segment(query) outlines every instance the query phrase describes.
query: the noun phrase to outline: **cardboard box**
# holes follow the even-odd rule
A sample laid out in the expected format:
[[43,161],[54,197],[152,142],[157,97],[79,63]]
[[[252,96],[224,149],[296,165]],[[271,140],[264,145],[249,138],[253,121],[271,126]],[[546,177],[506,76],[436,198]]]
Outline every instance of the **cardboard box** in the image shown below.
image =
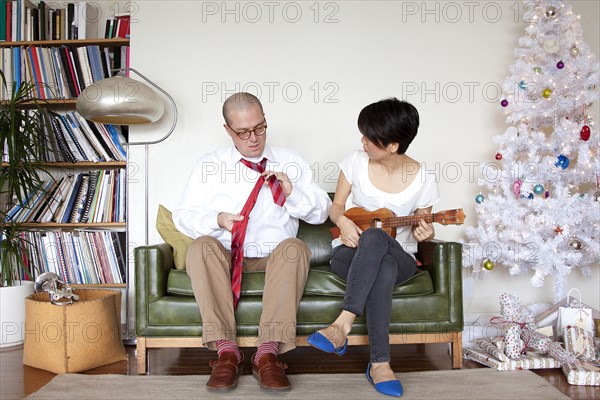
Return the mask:
[[79,296],[79,300],[67,305],[54,305],[46,292],[36,293],[26,298],[25,303],[26,311],[25,336],[23,364],[57,373],[75,373],[127,359],[121,336],[120,321],[120,300],[121,292],[117,290],[81,289],[73,292]]

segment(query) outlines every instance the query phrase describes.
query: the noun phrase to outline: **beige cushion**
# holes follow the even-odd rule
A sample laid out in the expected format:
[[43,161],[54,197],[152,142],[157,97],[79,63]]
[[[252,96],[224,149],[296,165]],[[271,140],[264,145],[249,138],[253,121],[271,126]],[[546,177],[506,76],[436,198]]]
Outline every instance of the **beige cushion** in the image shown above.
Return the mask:
[[163,240],[173,248],[175,267],[181,270],[185,269],[185,263],[187,250],[193,239],[177,230],[172,219],[172,213],[162,205],[159,206],[156,223],[156,227]]

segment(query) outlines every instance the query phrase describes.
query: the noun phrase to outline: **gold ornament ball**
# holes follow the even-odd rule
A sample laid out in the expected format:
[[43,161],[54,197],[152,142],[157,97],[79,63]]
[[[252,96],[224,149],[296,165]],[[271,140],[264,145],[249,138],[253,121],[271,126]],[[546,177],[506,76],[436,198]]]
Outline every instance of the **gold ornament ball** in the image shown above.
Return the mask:
[[569,245],[570,248],[578,251],[582,249],[582,243],[580,239],[576,237],[572,237],[570,240]]
[[576,46],[572,46],[570,50],[570,55],[575,58],[576,56],[577,58],[580,54],[580,51]]
[[542,96],[547,99],[551,97],[552,93],[552,90],[548,88],[547,88],[542,91]]
[[490,260],[486,260],[483,265],[484,269],[488,270],[488,271],[493,269],[494,267],[494,262]]

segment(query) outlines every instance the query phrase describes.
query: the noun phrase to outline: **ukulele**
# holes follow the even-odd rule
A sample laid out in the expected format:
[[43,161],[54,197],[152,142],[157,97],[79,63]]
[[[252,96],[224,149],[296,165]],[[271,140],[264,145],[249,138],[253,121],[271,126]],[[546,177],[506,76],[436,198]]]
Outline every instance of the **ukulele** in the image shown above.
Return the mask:
[[[362,231],[373,227],[382,229],[391,236],[395,238],[396,234],[396,227],[412,225],[416,225],[422,219],[430,223],[434,222],[443,225],[459,225],[464,223],[465,215],[461,209],[446,210],[431,214],[425,214],[397,217],[390,209],[382,208],[371,212],[358,206],[347,210],[344,215],[353,221]],[[335,226],[330,229],[331,234],[334,239],[339,237],[341,232],[339,227]]]

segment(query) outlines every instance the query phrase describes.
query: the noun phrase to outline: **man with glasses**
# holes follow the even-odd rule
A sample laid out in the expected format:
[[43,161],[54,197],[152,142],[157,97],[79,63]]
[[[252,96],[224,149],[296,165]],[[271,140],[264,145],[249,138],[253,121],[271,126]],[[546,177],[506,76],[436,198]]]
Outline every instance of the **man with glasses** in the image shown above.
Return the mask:
[[237,346],[235,311],[238,305],[241,283],[241,272],[266,271],[258,336],[258,349],[251,359],[253,374],[264,389],[289,390],[291,385],[284,372],[286,366],[277,359],[277,355],[295,348],[296,326],[296,314],[308,274],[310,251],[296,236],[300,219],[312,224],[320,224],[326,220],[331,202],[326,192],[315,183],[309,165],[298,153],[284,148],[266,145],[267,122],[260,101],[253,95],[241,92],[228,97],[223,105],[224,129],[233,141],[233,146],[204,155],[197,159],[184,191],[179,207],[173,213],[173,220],[178,229],[195,239],[187,252],[186,267],[202,318],[203,345],[210,349],[217,350],[218,358],[210,363],[213,368],[207,387],[213,390],[224,390],[234,388],[242,372],[243,354]]

